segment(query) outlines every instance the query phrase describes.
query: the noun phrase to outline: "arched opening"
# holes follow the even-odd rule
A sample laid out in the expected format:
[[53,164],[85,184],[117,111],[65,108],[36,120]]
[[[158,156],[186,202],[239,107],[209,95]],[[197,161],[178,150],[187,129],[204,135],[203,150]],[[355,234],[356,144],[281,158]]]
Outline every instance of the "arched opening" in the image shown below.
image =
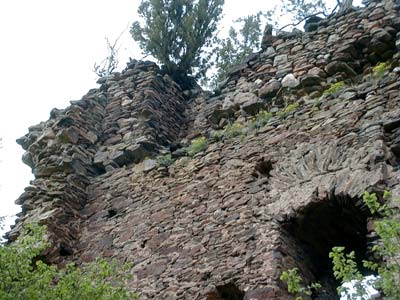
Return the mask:
[[299,212],[294,218],[290,219],[284,227],[294,241],[297,253],[302,261],[302,266],[306,269],[306,273],[312,274],[312,278],[306,278],[311,281],[317,281],[323,286],[320,292],[324,294],[314,299],[340,299],[337,295],[336,290],[339,284],[333,277],[332,264],[328,253],[336,246],[345,246],[346,252],[355,251],[357,264],[364,275],[369,275],[372,273],[362,267],[362,260],[366,259],[368,254],[368,235],[367,222],[370,214],[367,208],[360,204],[361,202],[346,196],[332,196],[322,201],[311,203]]

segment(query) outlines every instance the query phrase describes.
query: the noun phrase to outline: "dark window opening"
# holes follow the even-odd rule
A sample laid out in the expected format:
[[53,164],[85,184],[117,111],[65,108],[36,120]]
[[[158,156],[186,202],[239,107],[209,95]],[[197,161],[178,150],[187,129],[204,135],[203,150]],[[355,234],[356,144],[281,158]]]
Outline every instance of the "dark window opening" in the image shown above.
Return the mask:
[[269,178],[271,176],[270,173],[272,171],[273,167],[273,163],[269,160],[263,160],[259,162],[258,162],[255,167],[255,171],[253,174],[254,177],[265,177]]
[[69,246],[62,243],[60,245],[60,250],[59,252],[60,256],[69,256],[73,254],[73,252],[72,250]]
[[117,213],[118,212],[114,209],[109,209],[107,213],[107,217],[110,218],[114,217]]
[[239,289],[236,285],[232,283],[227,283],[229,284],[218,286],[216,287],[215,291],[212,292],[208,294],[206,299],[209,300],[243,300],[244,296],[244,292]]
[[283,226],[294,239],[295,243],[301,254],[303,264],[313,275],[315,279],[323,285],[320,293],[325,293],[324,299],[339,299],[336,293],[336,288],[339,284],[333,277],[332,265],[329,254],[334,246],[345,246],[346,252],[355,251],[357,263],[361,272],[365,275],[371,275],[371,272],[362,267],[362,260],[367,259],[368,255],[368,237],[367,222],[370,214],[367,208],[361,205],[362,201],[357,201],[346,196],[333,196],[323,201],[310,204]]

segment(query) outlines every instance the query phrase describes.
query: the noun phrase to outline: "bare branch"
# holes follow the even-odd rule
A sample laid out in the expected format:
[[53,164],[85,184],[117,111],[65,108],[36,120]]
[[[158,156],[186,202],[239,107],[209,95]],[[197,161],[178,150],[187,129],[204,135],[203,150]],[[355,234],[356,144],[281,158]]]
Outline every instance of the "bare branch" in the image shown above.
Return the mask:
[[115,70],[118,68],[119,63],[118,56],[118,52],[120,48],[118,47],[118,43],[123,34],[128,30],[129,26],[129,24],[119,35],[114,41],[115,42],[111,43],[108,37],[105,38],[108,51],[108,56],[99,63],[95,62],[92,71],[100,78],[108,76]]
[[340,8],[341,2],[338,0],[337,0],[337,4],[334,8],[329,15],[322,11],[314,14],[309,15],[305,17],[296,23],[288,24],[280,28],[278,31],[282,31],[285,28],[291,26],[295,27],[302,23],[302,22],[307,20],[312,17],[315,17],[322,14],[324,17],[328,18],[332,16],[336,11],[339,6]]

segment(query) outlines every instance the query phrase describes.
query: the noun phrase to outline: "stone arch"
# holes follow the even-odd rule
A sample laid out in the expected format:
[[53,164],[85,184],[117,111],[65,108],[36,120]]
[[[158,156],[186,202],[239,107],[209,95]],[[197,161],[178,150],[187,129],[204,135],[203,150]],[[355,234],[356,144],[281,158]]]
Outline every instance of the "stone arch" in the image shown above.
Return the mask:
[[[331,194],[321,201],[311,202],[300,210],[292,217],[283,224],[283,229],[286,236],[286,240],[292,243],[292,249],[288,252],[290,258],[286,259],[287,269],[294,267],[298,267],[306,282],[320,282],[323,286],[319,294],[313,299],[339,299],[336,293],[336,288],[339,283],[335,281],[333,276],[332,265],[329,257],[329,253],[334,246],[342,246],[346,247],[346,251],[355,251],[359,266],[362,267],[362,260],[367,258],[368,252],[368,222],[370,214],[367,208],[361,204],[362,202],[347,195],[335,195]],[[363,273],[368,274],[366,270],[362,270]],[[293,262],[298,264],[290,264]]]

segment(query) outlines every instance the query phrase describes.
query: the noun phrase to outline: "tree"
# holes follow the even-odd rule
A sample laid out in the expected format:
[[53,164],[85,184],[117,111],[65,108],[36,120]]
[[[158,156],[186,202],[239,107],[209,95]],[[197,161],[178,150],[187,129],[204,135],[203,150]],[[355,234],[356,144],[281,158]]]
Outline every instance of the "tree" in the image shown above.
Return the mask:
[[216,47],[217,51],[216,64],[217,71],[212,79],[211,86],[216,87],[217,83],[225,78],[230,68],[242,62],[244,58],[258,50],[262,36],[262,32],[261,28],[262,24],[262,19],[265,18],[270,19],[272,12],[268,11],[265,15],[261,11],[256,14],[241,18],[234,21],[235,24],[240,24],[241,26],[238,30],[233,26],[230,27],[228,37],[219,41],[219,46]]
[[287,14],[292,15],[292,21],[303,21],[312,15],[317,15],[321,14],[327,17],[327,9],[325,1],[321,0],[314,1],[312,0],[284,0],[282,3],[282,12],[287,15]]
[[109,263],[102,259],[99,259],[95,262],[84,266],[80,268],[71,263],[64,269],[59,269],[55,266],[46,264],[40,257],[42,253],[49,245],[45,238],[45,228],[37,225],[27,225],[21,235],[16,241],[10,244],[0,246],[0,299],[5,300],[90,300],[94,299],[99,300],[104,300],[115,299],[120,300],[135,299],[134,294],[127,291],[125,287],[129,265],[125,265],[122,269],[120,264],[115,262]]
[[214,39],[218,23],[221,18],[222,8],[225,0],[142,0],[137,12],[144,22],[142,25],[139,21],[134,22],[130,31],[134,40],[137,41],[145,54],[153,56],[163,65],[164,69],[176,79],[183,81],[186,75],[195,73],[203,75],[210,66],[206,48],[210,46]]

